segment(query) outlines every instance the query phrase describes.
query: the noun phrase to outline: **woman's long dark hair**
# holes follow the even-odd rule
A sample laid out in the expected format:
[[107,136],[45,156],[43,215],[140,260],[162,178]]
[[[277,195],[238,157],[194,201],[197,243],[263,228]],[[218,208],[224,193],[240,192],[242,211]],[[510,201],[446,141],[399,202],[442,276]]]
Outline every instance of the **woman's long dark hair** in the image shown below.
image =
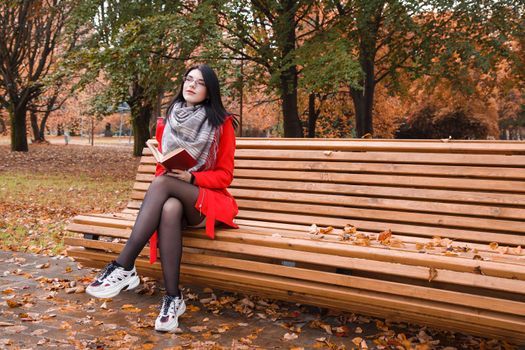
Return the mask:
[[233,125],[236,129],[238,122],[234,114],[227,111],[223,105],[221,97],[219,80],[213,69],[205,64],[200,64],[191,67],[186,71],[183,77],[178,94],[175,97],[168,107],[166,115],[168,116],[175,103],[180,102],[186,102],[183,96],[184,81],[187,75],[192,71],[196,69],[200,71],[206,86],[208,96],[201,104],[204,106],[207,118],[213,127],[221,126],[227,116],[232,116]]

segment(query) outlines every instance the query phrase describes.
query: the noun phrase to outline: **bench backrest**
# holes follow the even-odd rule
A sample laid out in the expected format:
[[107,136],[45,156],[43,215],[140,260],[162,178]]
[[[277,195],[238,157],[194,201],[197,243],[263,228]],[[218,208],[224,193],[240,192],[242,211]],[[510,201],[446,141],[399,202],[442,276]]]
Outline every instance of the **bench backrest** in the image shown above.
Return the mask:
[[[270,225],[286,224],[343,227],[349,223],[364,232],[378,232],[390,230],[396,235],[422,237],[445,237],[460,241],[521,245],[525,245],[525,142],[499,141],[400,140],[320,139],[275,139],[241,138],[237,140],[234,180],[230,189],[239,204],[238,221],[263,221]],[[154,160],[149,151],[145,149],[128,209],[137,210],[154,173]]]

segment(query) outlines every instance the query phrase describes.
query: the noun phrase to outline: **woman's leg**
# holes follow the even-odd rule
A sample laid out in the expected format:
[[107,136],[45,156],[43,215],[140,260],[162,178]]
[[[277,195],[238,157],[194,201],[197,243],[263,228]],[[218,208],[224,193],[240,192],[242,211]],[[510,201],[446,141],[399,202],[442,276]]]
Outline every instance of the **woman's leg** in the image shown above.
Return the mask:
[[133,266],[135,260],[154,232],[159,226],[164,205],[172,197],[178,199],[182,205],[183,209],[183,214],[189,225],[196,225],[201,221],[200,212],[193,207],[198,197],[199,189],[195,186],[167,175],[163,175],[154,179],[149,187],[132,230],[129,238],[123,250],[116,260],[118,264],[128,269]]
[[182,251],[182,222],[184,207],[181,201],[175,198],[169,198],[165,203],[163,207],[160,223],[158,231],[159,239],[160,259],[162,264],[162,268],[166,293],[171,296],[180,296],[179,287],[179,280]]

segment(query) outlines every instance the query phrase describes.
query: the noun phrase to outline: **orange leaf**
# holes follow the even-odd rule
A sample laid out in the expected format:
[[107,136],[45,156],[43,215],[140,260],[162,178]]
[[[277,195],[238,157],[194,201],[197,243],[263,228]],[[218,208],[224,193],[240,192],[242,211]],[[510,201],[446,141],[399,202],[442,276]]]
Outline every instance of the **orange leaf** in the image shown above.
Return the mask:
[[378,237],[378,241],[383,242],[388,239],[392,236],[392,232],[389,228],[389,230],[384,231],[380,233]]
[[331,226],[329,226],[325,228],[322,228],[319,230],[322,234],[331,232],[333,229],[333,227]]
[[9,299],[10,300],[6,300],[7,305],[11,308],[15,308],[21,306],[21,303],[17,302],[13,300]]
[[432,266],[429,270],[429,282],[431,282],[436,278],[438,274],[437,270],[433,267]]

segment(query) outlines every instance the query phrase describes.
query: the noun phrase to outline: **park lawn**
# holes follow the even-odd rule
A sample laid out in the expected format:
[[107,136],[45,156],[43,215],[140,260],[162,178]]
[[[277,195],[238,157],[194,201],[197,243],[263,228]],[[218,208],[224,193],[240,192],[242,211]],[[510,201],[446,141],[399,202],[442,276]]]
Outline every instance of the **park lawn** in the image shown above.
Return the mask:
[[139,159],[132,156],[130,147],[106,147],[47,145],[32,145],[28,153],[10,152],[7,146],[0,146],[0,223],[0,249],[52,254],[65,254],[63,239],[66,234],[65,227],[73,216],[82,213],[102,213],[122,210],[126,205],[130,195]]

